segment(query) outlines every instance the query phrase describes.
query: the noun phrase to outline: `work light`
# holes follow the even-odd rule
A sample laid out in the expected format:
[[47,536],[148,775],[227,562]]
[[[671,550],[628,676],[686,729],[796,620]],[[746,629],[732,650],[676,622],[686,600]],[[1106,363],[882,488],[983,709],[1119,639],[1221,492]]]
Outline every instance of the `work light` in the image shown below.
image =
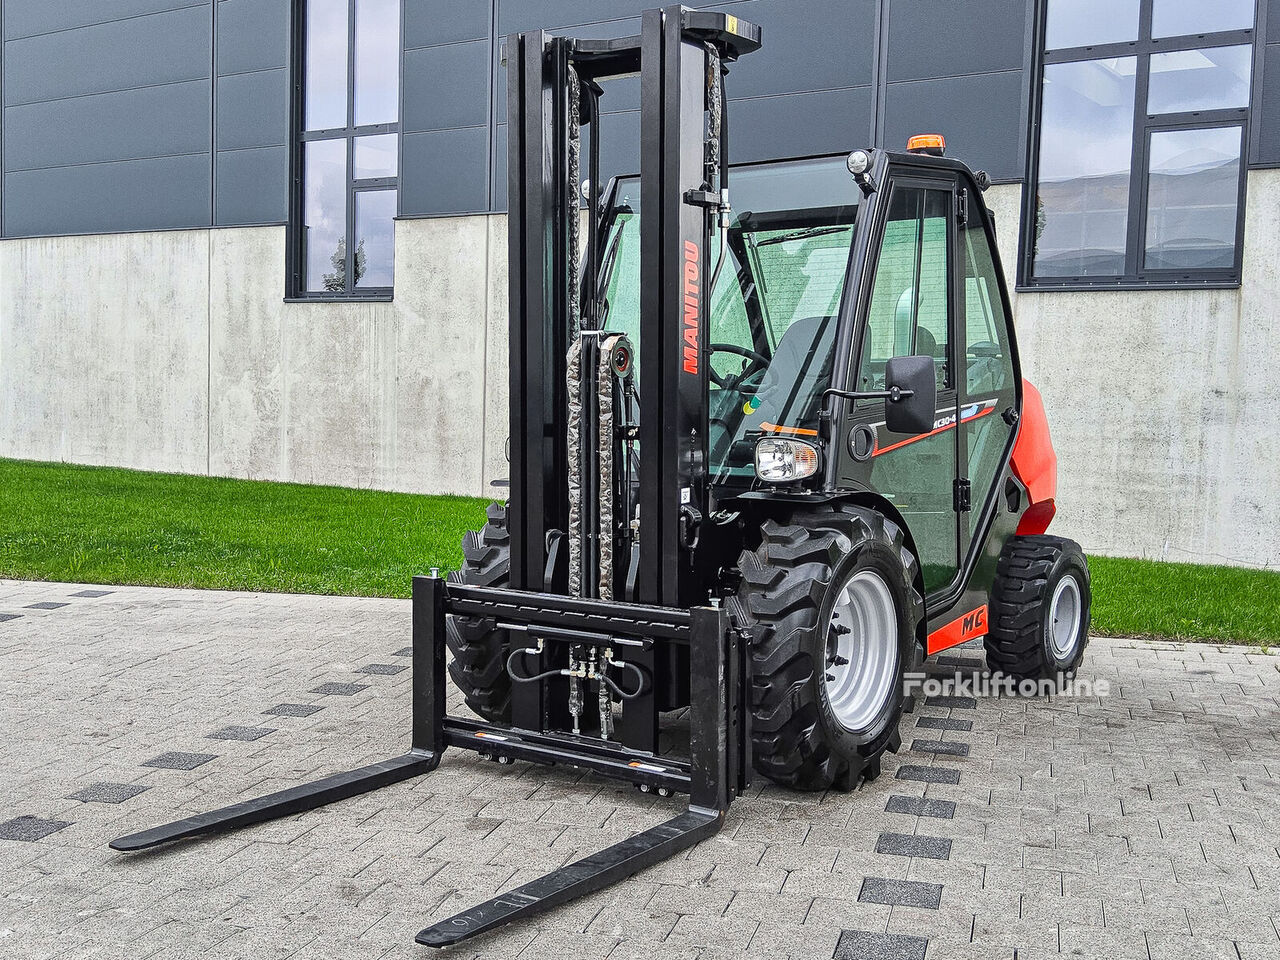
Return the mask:
[[756,444],[755,457],[755,467],[758,478],[768,483],[783,483],[807,478],[815,474],[818,467],[818,450],[806,442],[791,439],[763,438]]

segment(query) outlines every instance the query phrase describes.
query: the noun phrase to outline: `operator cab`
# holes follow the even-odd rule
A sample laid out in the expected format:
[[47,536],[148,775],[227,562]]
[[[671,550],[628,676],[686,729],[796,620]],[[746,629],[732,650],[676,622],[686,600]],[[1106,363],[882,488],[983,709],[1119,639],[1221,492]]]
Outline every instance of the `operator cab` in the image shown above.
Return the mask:
[[[1021,389],[1008,306],[981,194],[985,181],[961,163],[944,158],[942,137],[914,137],[906,154],[866,151],[830,157],[733,166],[729,179],[732,218],[725,234],[727,250],[708,299],[707,362],[708,371],[707,444],[712,515],[727,518],[757,491],[803,494],[853,490],[879,497],[905,520],[921,556],[926,591],[935,597],[958,590],[971,546],[979,543],[1014,436]],[[637,177],[615,179],[607,196],[601,277],[602,325],[640,344],[640,193]],[[918,382],[907,384],[900,373],[913,363]],[[644,371],[637,368],[637,390],[644,393]],[[720,259],[718,241],[711,250],[711,265]],[[824,427],[823,416],[835,416],[834,429]],[[970,490],[985,502],[970,503]]]

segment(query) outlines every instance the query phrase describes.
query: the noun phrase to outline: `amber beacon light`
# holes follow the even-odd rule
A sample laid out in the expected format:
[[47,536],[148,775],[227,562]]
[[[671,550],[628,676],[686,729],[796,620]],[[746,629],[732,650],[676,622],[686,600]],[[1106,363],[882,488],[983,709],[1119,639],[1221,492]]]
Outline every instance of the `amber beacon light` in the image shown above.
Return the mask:
[[915,135],[908,140],[907,149],[908,153],[917,153],[940,157],[945,155],[945,137],[938,134]]

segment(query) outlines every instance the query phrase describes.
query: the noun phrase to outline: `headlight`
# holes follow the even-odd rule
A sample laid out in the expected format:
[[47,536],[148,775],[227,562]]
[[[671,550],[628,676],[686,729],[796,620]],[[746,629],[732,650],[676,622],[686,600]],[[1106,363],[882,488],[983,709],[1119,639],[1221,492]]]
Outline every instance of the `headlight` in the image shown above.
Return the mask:
[[803,479],[814,475],[818,468],[818,450],[806,442],[789,439],[764,438],[758,441],[755,451],[755,467],[757,476],[764,482],[781,483]]

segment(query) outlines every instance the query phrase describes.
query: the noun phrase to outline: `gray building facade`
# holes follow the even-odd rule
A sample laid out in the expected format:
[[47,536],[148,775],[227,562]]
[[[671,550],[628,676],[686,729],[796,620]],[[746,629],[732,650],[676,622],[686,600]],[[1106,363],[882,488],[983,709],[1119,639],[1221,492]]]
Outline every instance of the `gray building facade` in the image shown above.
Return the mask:
[[[506,470],[506,111],[502,37],[534,27],[591,38],[636,34],[643,0],[3,0],[0,103],[0,455],[235,476],[482,495]],[[1280,0],[734,0],[710,5],[763,25],[765,47],[732,68],[728,90],[735,162],[840,153],[869,144],[901,149],[912,133],[944,133],[949,153],[988,173],[1027,374],[1042,390],[1060,451],[1060,526],[1092,550],[1203,562],[1280,564],[1280,456],[1271,437],[1280,406],[1273,383],[1280,342],[1272,305],[1280,294]],[[606,93],[601,134],[605,173],[634,173],[639,121],[639,80],[617,80]]]

